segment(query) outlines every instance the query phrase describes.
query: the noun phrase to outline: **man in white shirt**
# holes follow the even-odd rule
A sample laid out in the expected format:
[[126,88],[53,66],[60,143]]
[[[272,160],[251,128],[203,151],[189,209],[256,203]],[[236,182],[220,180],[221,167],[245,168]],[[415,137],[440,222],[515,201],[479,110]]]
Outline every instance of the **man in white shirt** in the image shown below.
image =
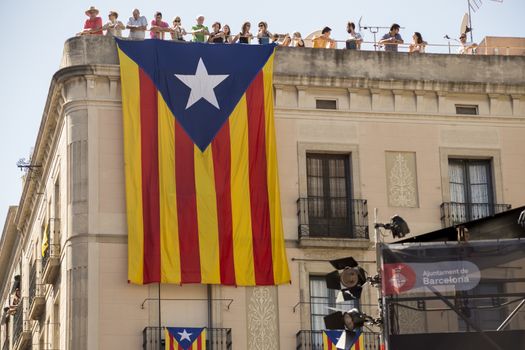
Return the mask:
[[137,9],[133,9],[133,16],[129,18],[126,28],[130,30],[129,37],[131,39],[140,40],[145,39],[145,32],[147,28],[147,20],[145,16],[140,16],[140,11]]
[[363,41],[362,35],[358,32],[355,31],[355,24],[352,22],[348,22],[347,27],[347,32],[348,32],[350,36],[348,40],[346,42],[346,48],[349,49],[355,49],[360,50],[361,46],[361,44]]
[[475,43],[471,42],[467,42],[466,39],[467,37],[465,33],[460,34],[460,43],[461,45],[458,50],[458,54],[474,54],[476,49],[478,45]]

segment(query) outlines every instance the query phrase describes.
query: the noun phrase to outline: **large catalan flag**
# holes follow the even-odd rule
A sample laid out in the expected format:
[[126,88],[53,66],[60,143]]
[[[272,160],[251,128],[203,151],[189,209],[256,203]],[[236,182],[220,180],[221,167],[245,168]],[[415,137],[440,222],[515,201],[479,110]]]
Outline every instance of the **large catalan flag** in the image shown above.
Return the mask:
[[340,349],[357,350],[364,350],[363,336],[361,336],[361,331],[360,329],[355,332],[347,332],[345,335],[345,330],[323,330],[323,350],[336,350]]
[[165,350],[206,350],[206,328],[187,328],[165,327]]
[[271,45],[255,45],[187,44],[156,40],[136,41],[117,40],[121,71],[128,234],[128,277],[131,283],[197,283],[253,286],[288,283],[290,279],[284,244],[279,191],[274,124],[272,74],[275,47]]

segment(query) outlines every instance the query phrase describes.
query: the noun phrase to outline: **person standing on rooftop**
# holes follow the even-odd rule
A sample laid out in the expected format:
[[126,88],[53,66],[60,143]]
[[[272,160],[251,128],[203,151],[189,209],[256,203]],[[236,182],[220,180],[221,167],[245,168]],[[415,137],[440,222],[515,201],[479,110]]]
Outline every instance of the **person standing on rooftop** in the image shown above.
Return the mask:
[[171,30],[170,31],[172,40],[179,41],[185,41],[183,36],[187,34],[186,30],[182,27],[181,20],[182,19],[178,16],[174,18],[173,22],[173,26]]
[[313,39],[313,48],[336,48],[336,43],[334,39],[330,38],[331,32],[331,28],[329,27],[324,27],[322,31],[321,35]]
[[165,35],[165,32],[169,31],[169,25],[166,21],[162,21],[162,14],[159,10],[155,14],[155,18],[151,21],[150,34],[150,38],[155,39],[159,39],[163,40]]
[[106,36],[109,36],[122,37],[122,30],[126,28],[122,22],[117,20],[119,14],[115,11],[110,11],[108,15],[109,21],[103,26],[103,30],[106,30]]
[[133,16],[129,18],[126,28],[130,30],[129,37],[131,39],[135,39],[139,40],[145,38],[145,32],[147,28],[147,20],[145,16],[140,16],[140,11],[137,9],[133,9]]
[[349,38],[346,42],[346,48],[349,49],[353,49],[360,50],[363,39],[361,34],[355,31],[355,24],[352,22],[348,22],[347,25],[347,31],[350,37]]
[[233,38],[232,43],[236,43],[238,39],[240,44],[241,43],[245,44],[249,44],[253,36],[250,32],[251,24],[250,22],[244,22],[241,28],[241,32]]
[[272,35],[268,30],[268,25],[265,21],[260,21],[258,25],[259,30],[257,36],[260,45],[261,44],[269,44]]
[[213,43],[224,43],[224,33],[221,29],[221,24],[220,22],[216,22],[212,24],[212,33],[211,31],[208,38],[208,42]]
[[404,43],[403,39],[399,33],[400,29],[400,27],[398,24],[394,23],[391,27],[389,32],[385,34],[379,42],[379,44],[385,45],[385,51],[392,52],[398,52],[398,45]]
[[475,49],[479,46],[475,43],[471,42],[467,42],[467,37],[466,33],[462,33],[460,36],[460,42],[461,46],[459,47],[458,52],[460,54],[475,54]]
[[193,26],[192,27],[193,41],[196,42],[206,42],[206,36],[210,34],[209,33],[208,27],[204,25],[204,23],[205,17],[202,15],[198,15],[196,18],[197,25]]
[[101,17],[98,17],[99,11],[95,6],[91,6],[85,13],[89,18],[85,22],[83,31],[78,34],[81,35],[103,35],[102,26],[102,21]]
[[425,52],[425,48],[427,44],[423,39],[421,34],[418,32],[414,32],[414,34],[412,38],[413,40],[409,47],[409,53],[423,53]]

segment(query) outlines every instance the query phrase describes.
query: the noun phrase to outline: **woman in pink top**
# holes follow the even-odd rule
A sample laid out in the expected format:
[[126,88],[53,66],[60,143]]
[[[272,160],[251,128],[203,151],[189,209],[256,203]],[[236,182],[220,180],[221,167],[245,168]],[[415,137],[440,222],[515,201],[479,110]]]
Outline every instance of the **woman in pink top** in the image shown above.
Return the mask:
[[158,11],[155,14],[155,19],[152,20],[151,24],[150,33],[150,37],[153,39],[164,39],[165,32],[166,32],[170,31],[169,24],[166,22],[162,21],[162,13]]
[[90,18],[85,21],[84,28],[82,32],[78,33],[78,35],[103,35],[102,26],[102,20],[100,16],[98,18],[99,10],[92,6],[84,12]]

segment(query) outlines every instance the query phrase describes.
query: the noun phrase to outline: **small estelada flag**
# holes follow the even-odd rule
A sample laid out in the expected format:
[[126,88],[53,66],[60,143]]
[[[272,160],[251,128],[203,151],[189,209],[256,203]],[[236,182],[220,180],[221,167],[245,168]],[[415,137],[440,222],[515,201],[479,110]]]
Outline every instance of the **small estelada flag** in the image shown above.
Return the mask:
[[165,332],[165,350],[206,350],[206,328],[195,328],[173,327],[166,327]]
[[323,350],[337,350],[341,349],[346,350],[364,350],[363,338],[361,335],[361,330],[359,329],[355,332],[351,332],[343,330],[323,330]]

